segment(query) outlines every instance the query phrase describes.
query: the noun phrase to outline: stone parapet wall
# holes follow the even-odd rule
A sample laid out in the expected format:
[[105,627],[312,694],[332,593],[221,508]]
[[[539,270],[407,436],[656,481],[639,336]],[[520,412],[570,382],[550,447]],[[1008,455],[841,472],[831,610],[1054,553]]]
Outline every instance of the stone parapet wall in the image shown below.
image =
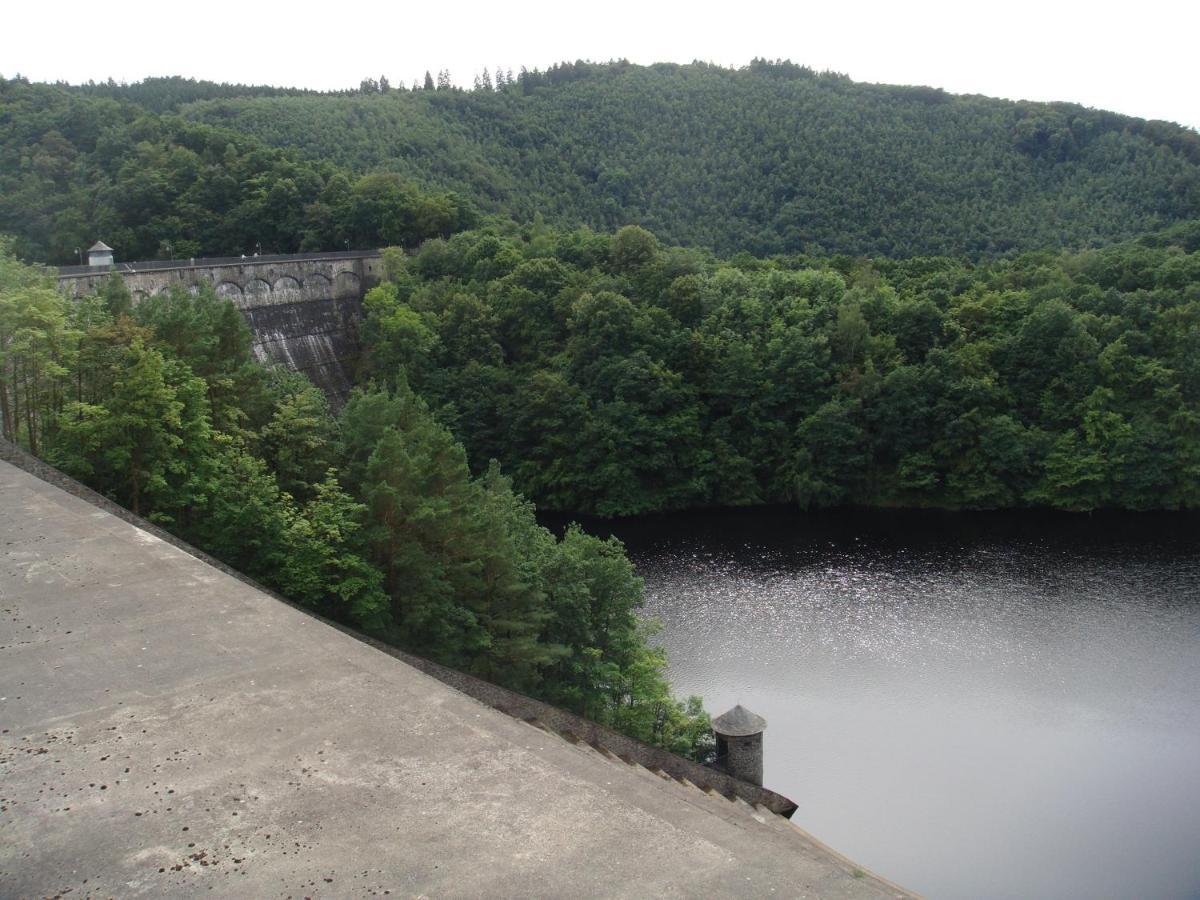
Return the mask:
[[249,258],[232,262],[208,262],[184,263],[172,268],[138,269],[136,264],[118,265],[109,270],[92,269],[84,273],[59,274],[58,279],[61,287],[73,296],[84,296],[94,292],[113,274],[120,276],[136,299],[164,293],[174,286],[192,287],[204,283],[210,284],[219,296],[229,297],[242,310],[259,306],[354,297],[360,298],[369,287],[379,283],[383,270],[381,257],[377,253],[369,256],[309,258],[303,255],[295,257]]
[[393,648],[384,647],[385,651],[487,705],[520,719],[536,720],[562,735],[605,748],[616,755],[640,764],[649,769],[660,769],[676,779],[684,778],[701,788],[714,790],[728,797],[736,796],[753,805],[760,804],[777,814],[790,818],[797,808],[795,803],[782,795],[627,736],[599,724],[543,702]]

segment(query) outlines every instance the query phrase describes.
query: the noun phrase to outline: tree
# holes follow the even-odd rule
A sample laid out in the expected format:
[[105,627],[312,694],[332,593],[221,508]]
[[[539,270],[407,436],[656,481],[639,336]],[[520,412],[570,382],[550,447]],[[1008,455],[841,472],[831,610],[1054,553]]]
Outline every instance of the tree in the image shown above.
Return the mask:
[[482,594],[472,603],[481,626],[488,634],[487,650],[473,663],[472,670],[486,678],[528,691],[536,689],[543,668],[569,654],[569,648],[543,640],[543,632],[551,614],[547,606],[544,570],[556,544],[552,535],[536,523],[533,505],[513,492],[510,480],[503,476],[494,460],[479,483],[479,497],[474,527],[482,569]]
[[236,433],[243,427],[243,409],[261,389],[261,368],[254,364],[251,333],[242,314],[229,300],[217,297],[211,285],[201,284],[194,293],[181,286],[174,286],[165,294],[145,299],[132,313],[138,323],[153,330],[155,343],[185,364],[205,382],[213,425],[226,433]]
[[792,464],[794,499],[803,508],[838,505],[853,498],[853,490],[865,480],[868,461],[864,431],[857,420],[860,406],[849,400],[829,400],[802,423],[797,432],[797,452]]
[[0,237],[0,428],[5,439],[26,444],[34,454],[42,452],[43,439],[51,417],[62,407],[67,371],[64,364],[72,351],[78,335],[68,329],[65,300],[45,272],[23,264],[12,255],[12,239]]
[[654,235],[639,226],[629,225],[617,231],[612,240],[610,258],[614,270],[620,273],[632,273],[652,262],[657,257],[659,250],[658,242]]
[[371,634],[385,637],[391,625],[388,599],[383,590],[383,574],[367,561],[363,527],[367,507],[356,502],[341,489],[334,470],[330,469],[323,480],[314,486],[313,496],[303,508],[290,515],[282,535],[285,552],[272,581],[288,597],[336,619],[347,620]]
[[296,390],[285,396],[275,409],[270,421],[262,430],[260,439],[263,457],[271,467],[282,490],[302,501],[312,497],[334,463],[336,448],[336,424],[330,414],[328,400],[320,390],[306,381],[296,385]]
[[168,523],[190,507],[201,490],[200,481],[211,429],[205,383],[182,365],[136,339],[118,361],[112,375],[111,392],[97,403],[70,402],[58,422],[60,432],[49,455],[63,469],[109,494],[135,513]]
[[384,573],[384,587],[390,596],[394,638],[407,647],[418,648],[449,665],[465,666],[488,646],[488,637],[477,616],[463,600],[479,592],[481,567],[462,540],[472,495],[463,449],[426,416],[418,416],[403,433],[392,426],[384,431],[368,461],[363,492],[371,526],[368,533],[375,560]]

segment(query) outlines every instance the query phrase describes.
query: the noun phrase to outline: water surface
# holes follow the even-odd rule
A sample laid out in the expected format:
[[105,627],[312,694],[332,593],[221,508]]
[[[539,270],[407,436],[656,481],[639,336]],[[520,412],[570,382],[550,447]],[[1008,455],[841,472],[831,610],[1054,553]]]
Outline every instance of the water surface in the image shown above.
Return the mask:
[[1200,897],[1200,530],[1196,517],[1041,517],[1029,515],[845,514],[806,517],[785,511],[677,515],[608,525],[624,541],[647,584],[647,612],[662,619],[677,692],[702,694],[714,715],[738,702],[767,717],[765,783],[797,801],[796,823],[867,867],[933,898],[1036,897]]

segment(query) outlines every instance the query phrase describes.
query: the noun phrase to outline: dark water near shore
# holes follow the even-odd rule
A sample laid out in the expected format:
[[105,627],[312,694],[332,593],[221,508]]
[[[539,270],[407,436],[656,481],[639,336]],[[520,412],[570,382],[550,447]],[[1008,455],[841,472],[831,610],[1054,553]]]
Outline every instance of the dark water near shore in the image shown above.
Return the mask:
[[624,540],[647,586],[647,613],[661,618],[678,694],[701,693],[714,715],[739,701],[767,718],[765,784],[798,801],[797,824],[876,872],[933,898],[1036,897],[1200,897],[1200,519],[1180,516],[1041,517],[1034,515],[844,514],[806,517],[792,512],[761,511],[660,517],[601,525]]

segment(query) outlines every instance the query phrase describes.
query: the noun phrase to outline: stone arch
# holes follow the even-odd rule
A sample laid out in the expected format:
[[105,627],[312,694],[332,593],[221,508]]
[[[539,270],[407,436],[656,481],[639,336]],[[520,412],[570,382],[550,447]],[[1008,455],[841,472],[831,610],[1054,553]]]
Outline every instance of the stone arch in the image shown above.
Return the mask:
[[331,286],[331,279],[322,273],[310,273],[304,277],[304,286],[307,288],[327,288]]
[[336,273],[335,279],[335,293],[337,297],[357,296],[360,292],[361,280],[357,274],[351,271],[344,270]]
[[146,300],[150,296],[147,291],[139,289],[131,290],[132,304],[136,305]]
[[251,278],[247,282],[243,291],[247,297],[261,298],[270,296],[271,290],[271,286],[269,282],[260,278]]
[[244,296],[242,288],[236,282],[226,281],[221,281],[216,286],[215,291],[218,297],[235,298],[239,299]]
[[272,293],[275,303],[285,303],[300,302],[306,296],[299,281],[295,277],[284,275],[278,277],[272,286]]

